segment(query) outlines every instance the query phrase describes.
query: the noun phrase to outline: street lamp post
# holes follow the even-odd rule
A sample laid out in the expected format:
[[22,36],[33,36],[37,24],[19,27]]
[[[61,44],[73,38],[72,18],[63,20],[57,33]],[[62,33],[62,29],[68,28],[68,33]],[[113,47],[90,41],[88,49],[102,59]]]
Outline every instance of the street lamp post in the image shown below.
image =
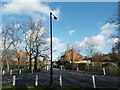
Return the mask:
[[50,87],[52,87],[53,83],[53,69],[52,56],[52,17],[53,15],[54,19],[58,19],[57,18],[54,14],[51,13],[53,12],[50,12],[50,42],[51,54],[51,62],[50,75]]

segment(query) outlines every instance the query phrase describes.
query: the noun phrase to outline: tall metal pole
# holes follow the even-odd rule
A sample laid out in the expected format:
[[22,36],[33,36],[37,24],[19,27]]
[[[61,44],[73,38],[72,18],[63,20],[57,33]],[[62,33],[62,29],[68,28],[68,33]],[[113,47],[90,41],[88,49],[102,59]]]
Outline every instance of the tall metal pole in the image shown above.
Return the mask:
[[117,44],[118,50],[117,49],[118,52],[118,59],[120,64],[120,0],[118,3],[118,26],[119,24],[118,29],[118,46]]
[[53,83],[53,71],[52,58],[52,13],[50,11],[50,42],[51,54],[51,62],[50,75],[50,87],[52,87]]
[[58,18],[56,16],[51,13],[53,12],[50,12],[50,42],[51,54],[51,62],[50,75],[50,87],[52,87],[53,83],[53,68],[52,55],[52,17],[53,15],[55,20],[56,19]]

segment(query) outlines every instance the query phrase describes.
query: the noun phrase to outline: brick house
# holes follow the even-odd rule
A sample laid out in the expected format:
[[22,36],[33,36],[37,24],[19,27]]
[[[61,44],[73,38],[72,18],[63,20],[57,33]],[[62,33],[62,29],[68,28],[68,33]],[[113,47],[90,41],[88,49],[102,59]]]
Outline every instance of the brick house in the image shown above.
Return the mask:
[[74,49],[70,49],[72,50],[66,50],[64,55],[62,55],[60,60],[68,61],[70,63],[83,63],[83,56],[77,53],[76,53]]

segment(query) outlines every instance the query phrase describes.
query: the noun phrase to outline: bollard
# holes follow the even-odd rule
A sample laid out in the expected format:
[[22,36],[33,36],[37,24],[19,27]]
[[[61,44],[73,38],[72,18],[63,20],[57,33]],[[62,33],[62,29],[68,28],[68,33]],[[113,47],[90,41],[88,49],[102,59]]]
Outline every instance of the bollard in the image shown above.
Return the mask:
[[38,75],[36,75],[35,82],[35,86],[38,86]]
[[62,71],[63,67],[61,64],[61,69]]
[[64,65],[64,69],[65,71],[65,67]]
[[10,75],[12,75],[12,70],[10,70]]
[[33,73],[33,69],[31,69],[31,73]]
[[49,70],[49,69],[48,65],[46,69]]
[[4,69],[2,74],[4,75],[5,74],[5,70]]
[[103,70],[103,74],[106,75],[106,72],[104,67]]
[[77,64],[76,69],[78,72],[79,70],[79,68]]
[[60,73],[60,79],[59,77],[60,85],[62,88],[62,77]]
[[95,77],[96,76],[92,75],[93,85],[94,88],[96,88]]
[[89,72],[89,67],[87,67],[87,68]]
[[16,76],[13,76],[13,86],[15,86]]
[[21,68],[19,71],[19,74],[21,74]]

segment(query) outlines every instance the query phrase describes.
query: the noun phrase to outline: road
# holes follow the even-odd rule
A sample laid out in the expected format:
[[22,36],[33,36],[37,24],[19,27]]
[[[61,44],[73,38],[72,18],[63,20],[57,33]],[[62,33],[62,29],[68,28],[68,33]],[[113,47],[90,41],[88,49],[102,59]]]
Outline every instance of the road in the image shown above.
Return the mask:
[[[54,69],[53,72],[53,85],[59,85],[59,77],[61,72],[63,85],[76,86],[82,86],[93,87],[92,76],[92,74],[84,73],[80,71],[72,71],[64,70]],[[32,86],[35,82],[35,77],[37,74],[39,78],[38,82],[39,80],[39,85],[44,85],[49,84],[50,79],[49,81],[50,72],[48,71],[41,71],[43,72],[27,73],[22,73],[21,75],[17,74],[10,75],[6,74],[2,76],[2,83],[4,84],[8,84],[13,82],[13,75],[17,76],[16,77],[16,84],[32,84]],[[99,75],[94,75],[95,77],[96,87],[98,88],[120,88],[120,87],[118,87],[119,81],[118,82],[118,77]]]

